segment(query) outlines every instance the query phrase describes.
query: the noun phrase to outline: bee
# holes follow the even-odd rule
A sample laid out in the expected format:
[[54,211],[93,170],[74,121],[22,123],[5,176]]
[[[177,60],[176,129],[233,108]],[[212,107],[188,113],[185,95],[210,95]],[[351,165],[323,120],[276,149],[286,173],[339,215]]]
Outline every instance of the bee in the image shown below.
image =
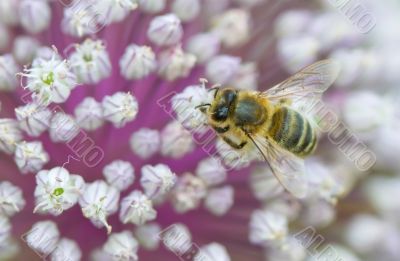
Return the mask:
[[339,67],[337,63],[331,60],[322,60],[305,68],[281,83],[263,92],[239,90],[227,87],[218,87],[209,89],[214,91],[212,103],[197,105],[207,117],[207,122],[216,132],[220,138],[235,150],[246,151],[257,149],[264,160],[270,167],[274,175],[285,189],[298,198],[304,198],[307,193],[307,182],[304,169],[304,158],[312,154],[317,145],[317,135],[316,130],[310,119],[300,108],[306,104],[315,104],[316,100],[320,99],[322,94],[335,80],[339,72]]

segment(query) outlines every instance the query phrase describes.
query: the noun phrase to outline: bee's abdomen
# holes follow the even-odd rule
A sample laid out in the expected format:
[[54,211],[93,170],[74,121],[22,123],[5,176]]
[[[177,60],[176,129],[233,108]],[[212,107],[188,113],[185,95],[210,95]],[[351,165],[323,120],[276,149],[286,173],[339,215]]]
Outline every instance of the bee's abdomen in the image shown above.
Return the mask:
[[268,132],[270,137],[276,141],[280,146],[289,151],[301,157],[306,156],[313,152],[317,144],[316,140],[316,136],[315,132],[308,121],[299,113],[286,107],[282,107],[275,112],[272,118],[272,122]]

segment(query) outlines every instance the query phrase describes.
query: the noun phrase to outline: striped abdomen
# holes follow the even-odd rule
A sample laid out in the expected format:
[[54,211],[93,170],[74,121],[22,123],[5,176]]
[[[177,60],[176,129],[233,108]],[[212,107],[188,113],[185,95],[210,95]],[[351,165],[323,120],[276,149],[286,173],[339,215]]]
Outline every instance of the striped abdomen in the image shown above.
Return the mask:
[[270,137],[277,142],[280,146],[293,153],[301,157],[306,156],[313,152],[316,146],[316,136],[315,132],[306,118],[305,118],[299,113],[286,107],[280,107],[274,114],[272,118],[272,122],[268,132]]

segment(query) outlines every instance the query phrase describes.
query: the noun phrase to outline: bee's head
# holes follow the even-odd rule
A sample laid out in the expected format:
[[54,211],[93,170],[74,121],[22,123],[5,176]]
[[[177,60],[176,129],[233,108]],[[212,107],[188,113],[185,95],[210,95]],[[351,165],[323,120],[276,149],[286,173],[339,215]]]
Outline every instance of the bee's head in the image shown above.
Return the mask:
[[214,100],[210,107],[210,113],[212,117],[213,120],[221,122],[226,120],[231,112],[232,112],[236,102],[237,92],[236,90],[228,88],[224,89],[216,89],[215,93],[214,94]]

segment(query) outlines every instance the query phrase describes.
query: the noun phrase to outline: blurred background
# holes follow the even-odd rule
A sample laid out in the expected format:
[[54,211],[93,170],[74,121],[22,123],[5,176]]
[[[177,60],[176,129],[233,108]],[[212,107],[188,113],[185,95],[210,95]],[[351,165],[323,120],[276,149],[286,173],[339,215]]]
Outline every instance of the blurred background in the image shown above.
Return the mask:
[[[400,255],[400,159],[399,113],[400,55],[397,49],[400,42],[400,2],[396,0],[377,1],[333,0],[294,1],[290,0],[1,0],[0,8],[0,260],[193,260],[294,260],[343,260],[350,261],[398,260]],[[219,84],[245,90],[264,91],[286,79],[304,67],[325,58],[336,60],[342,66],[338,78],[323,96],[324,110],[319,116],[327,128],[321,133],[319,145],[313,156],[306,159],[307,179],[311,189],[307,198],[299,200],[284,192],[264,163],[256,162],[240,166],[237,158],[226,157],[230,150],[213,139],[210,151],[198,144],[191,130],[204,123],[195,117],[189,122],[180,122],[180,113],[169,100],[181,101],[195,115],[194,106],[202,101],[205,91],[199,82],[200,77],[208,80],[208,87]],[[69,142],[82,134],[102,151],[101,159],[91,165],[82,151],[73,148]],[[56,198],[50,170],[63,166],[74,181],[65,187],[65,198]],[[38,107],[32,93],[47,103]],[[114,228],[108,236],[103,219]],[[57,212],[57,200],[62,201],[62,213]],[[172,235],[163,236],[171,226],[175,229]],[[78,188],[79,179],[78,174],[87,186]],[[166,98],[167,106],[160,106],[158,100]],[[45,170],[42,181],[36,173]],[[223,167],[217,159],[226,159]],[[110,201],[103,205],[102,197]]]

